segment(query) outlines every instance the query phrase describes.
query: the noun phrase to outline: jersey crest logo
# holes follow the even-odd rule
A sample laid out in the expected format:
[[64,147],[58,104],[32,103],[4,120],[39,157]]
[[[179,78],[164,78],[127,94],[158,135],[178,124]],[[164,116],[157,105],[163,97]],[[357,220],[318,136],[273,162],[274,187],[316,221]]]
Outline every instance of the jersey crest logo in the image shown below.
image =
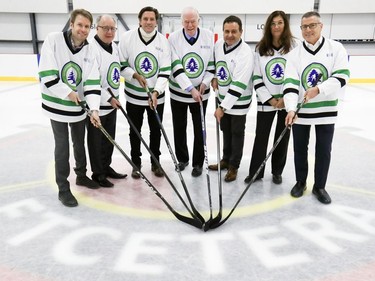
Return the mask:
[[77,86],[81,83],[82,79],[82,70],[80,66],[74,62],[70,61],[63,66],[62,71],[62,81],[70,87],[73,91],[77,91]]
[[[302,73],[301,80],[302,85],[305,90],[306,90],[312,87],[312,85],[319,84],[319,82],[322,82],[328,79],[328,72],[324,65],[323,65],[319,63],[312,63],[306,67]],[[323,74],[322,75],[318,82],[317,79],[319,74]]]
[[231,84],[232,80],[228,69],[227,66],[226,62],[222,61],[220,61],[216,63],[216,74],[219,86],[225,87]]
[[274,58],[270,60],[267,64],[265,68],[267,77],[269,81],[273,84],[277,85],[281,85],[283,82],[285,69],[286,61],[284,58]]
[[201,57],[195,53],[188,53],[183,57],[182,62],[186,76],[191,79],[199,77],[202,74],[203,70],[203,61]]
[[155,57],[155,56],[148,52],[142,52],[136,57],[135,62],[135,67],[138,73],[144,76],[146,79],[152,77],[157,73],[158,69],[158,63]]
[[107,77],[107,81],[110,86],[114,89],[118,89],[120,85],[120,64],[116,62],[113,62],[110,66],[108,70]]

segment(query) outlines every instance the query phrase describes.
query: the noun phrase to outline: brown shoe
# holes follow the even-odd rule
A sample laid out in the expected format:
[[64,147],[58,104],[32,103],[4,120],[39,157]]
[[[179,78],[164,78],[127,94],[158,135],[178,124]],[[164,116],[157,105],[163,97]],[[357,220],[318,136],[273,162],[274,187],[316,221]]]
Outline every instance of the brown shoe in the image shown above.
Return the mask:
[[[220,160],[220,168],[221,170],[226,169],[228,169],[229,165],[229,163],[228,162],[224,160]],[[217,171],[218,169],[218,164],[211,164],[213,165],[209,165],[208,168],[210,170],[212,170]]]
[[164,177],[164,173],[158,166],[153,164],[151,168],[151,169],[155,176],[160,177]]
[[230,182],[236,180],[238,169],[237,169],[232,166],[230,166],[225,176],[225,182]]

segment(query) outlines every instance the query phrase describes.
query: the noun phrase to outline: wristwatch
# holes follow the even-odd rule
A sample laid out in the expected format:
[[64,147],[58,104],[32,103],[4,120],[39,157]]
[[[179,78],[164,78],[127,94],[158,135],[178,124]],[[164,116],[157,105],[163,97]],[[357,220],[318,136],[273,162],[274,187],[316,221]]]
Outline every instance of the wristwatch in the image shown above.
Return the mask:
[[221,106],[218,107],[224,112],[227,110]]

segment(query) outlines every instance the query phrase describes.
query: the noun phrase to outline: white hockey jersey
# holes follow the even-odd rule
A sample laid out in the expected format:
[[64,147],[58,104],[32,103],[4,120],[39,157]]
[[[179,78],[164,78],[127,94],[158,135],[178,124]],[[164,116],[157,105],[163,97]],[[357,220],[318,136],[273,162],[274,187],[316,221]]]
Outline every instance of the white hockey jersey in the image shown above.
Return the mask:
[[206,90],[203,96],[203,100],[207,100],[209,98],[210,90],[210,83],[214,75],[215,70],[213,53],[214,45],[214,36],[212,32],[206,29],[198,28],[196,40],[194,43],[190,43],[187,38],[183,29],[173,32],[168,39],[171,45],[172,59],[172,71],[169,82],[169,86],[171,98],[172,99],[182,102],[191,103],[195,102],[190,92],[185,91],[191,86],[199,87],[202,83],[206,85]]
[[314,51],[310,50],[304,42],[290,52],[286,66],[283,95],[284,93],[284,101],[287,111],[291,110],[296,111],[298,104],[302,102],[306,90],[315,84],[319,74],[323,74],[318,82],[319,94],[314,98],[305,103],[299,112],[296,124],[335,124],[338,112],[338,97],[340,91],[347,83],[349,79],[350,73],[349,69],[348,56],[346,51],[341,43],[322,37],[320,46]]
[[171,71],[171,55],[169,43],[165,36],[158,32],[152,37],[150,41],[146,42],[142,39],[139,29],[127,31],[120,36],[119,50],[120,54],[121,73],[125,80],[125,96],[128,102],[138,105],[148,106],[148,100],[149,98],[145,89],[143,89],[137,80],[133,78],[133,74],[136,72],[146,78],[148,87],[150,91],[154,90],[159,91],[158,104],[164,103],[165,95],[165,91]]
[[114,42],[110,45],[103,43],[97,35],[89,42],[92,46],[96,53],[96,57],[101,77],[101,97],[100,110],[99,115],[101,116],[109,114],[114,109],[108,101],[109,101],[112,96],[107,92],[109,87],[117,99],[119,98],[120,77],[120,63],[118,46]]
[[[273,48],[274,54],[273,56],[261,56],[257,50],[255,53],[255,65],[254,72],[252,80],[254,85],[254,90],[256,91],[257,99],[257,111],[267,112],[281,110],[276,108],[275,108],[268,103],[270,99],[274,98],[278,99],[283,97],[283,85],[285,70],[286,63],[288,54],[283,54],[283,47],[278,48],[280,49]],[[293,46],[297,46],[294,43]]]
[[241,40],[238,45],[227,51],[225,51],[224,40],[220,38],[215,45],[214,51],[215,61],[215,78],[217,78],[219,91],[218,92],[218,99],[222,107],[227,108],[226,113],[233,115],[245,115],[249,111],[252,99],[252,84],[251,79],[254,68],[254,54],[250,47],[246,43]]
[[86,41],[84,46],[77,51],[73,49],[68,35],[70,31],[65,32],[52,33],[47,36],[42,47],[39,67],[39,71],[42,99],[42,107],[44,111],[50,119],[61,122],[77,122],[86,118],[86,112],[78,105],[71,101],[68,97],[72,90],[78,93],[82,102],[86,100],[90,109],[95,110],[99,110],[100,100],[100,76],[95,56],[91,46]]

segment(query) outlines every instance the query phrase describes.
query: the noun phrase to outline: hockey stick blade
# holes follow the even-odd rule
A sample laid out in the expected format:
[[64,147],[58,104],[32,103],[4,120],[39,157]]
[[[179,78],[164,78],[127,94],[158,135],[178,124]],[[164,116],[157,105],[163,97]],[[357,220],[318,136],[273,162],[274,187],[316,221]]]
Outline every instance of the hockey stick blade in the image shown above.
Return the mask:
[[[175,211],[167,201],[160,193],[155,187],[145,176],[132,161],[128,156],[112,137],[109,134],[101,124],[96,124],[98,125],[98,127],[105,136],[119,151],[133,168],[137,169],[141,177],[151,189],[163,202],[166,206],[172,213],[175,217],[181,221],[191,225],[200,229],[202,229],[203,225],[201,221],[184,216]],[[84,111],[86,111],[87,115],[91,118],[91,112],[86,108],[85,103],[86,102],[80,102],[79,104]]]

